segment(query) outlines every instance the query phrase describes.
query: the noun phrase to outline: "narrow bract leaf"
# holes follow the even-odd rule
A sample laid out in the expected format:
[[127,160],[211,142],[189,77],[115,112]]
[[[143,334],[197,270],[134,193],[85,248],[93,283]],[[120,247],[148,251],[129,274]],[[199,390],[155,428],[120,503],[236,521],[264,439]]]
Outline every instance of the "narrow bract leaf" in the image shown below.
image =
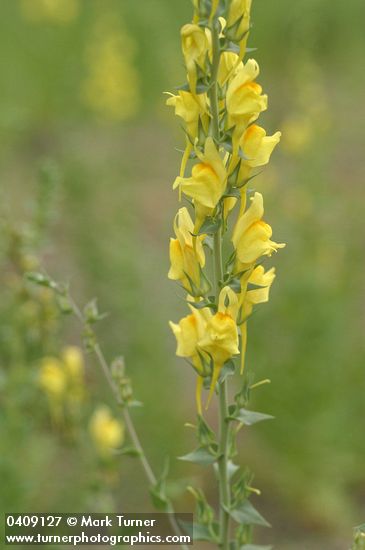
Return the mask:
[[231,516],[237,523],[244,525],[258,525],[268,527],[272,527],[254,507],[247,499],[245,502],[238,507],[232,510],[228,510]]
[[273,415],[270,415],[263,413],[252,411],[246,410],[248,409],[241,408],[239,411],[229,418],[232,420],[236,420],[248,426],[267,420],[274,419]]
[[202,225],[197,235],[208,234],[212,234],[216,233],[219,229],[221,225],[221,220],[216,220],[213,218],[209,217],[208,216]]
[[181,460],[198,464],[203,465],[208,465],[212,464],[217,461],[218,456],[209,451],[209,449],[204,447],[200,447],[202,448],[198,448],[192,452],[178,458]]

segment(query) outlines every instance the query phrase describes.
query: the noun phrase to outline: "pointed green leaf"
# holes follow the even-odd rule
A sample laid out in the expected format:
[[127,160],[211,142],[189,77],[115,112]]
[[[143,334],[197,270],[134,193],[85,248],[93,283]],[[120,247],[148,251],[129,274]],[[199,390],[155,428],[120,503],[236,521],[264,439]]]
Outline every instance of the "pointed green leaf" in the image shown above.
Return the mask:
[[242,408],[233,415],[229,419],[238,421],[248,426],[267,420],[274,419],[274,416],[263,413],[252,411]]
[[247,499],[245,502],[236,508],[231,510],[228,510],[232,518],[238,523],[242,525],[258,525],[268,527],[272,527],[254,507]]
[[218,458],[217,455],[212,453],[207,447],[201,447],[183,456],[179,457],[178,456],[179,460],[190,462],[202,465],[210,465],[217,461]]
[[208,234],[212,234],[216,233],[219,229],[221,225],[221,221],[220,219],[216,220],[215,219],[211,217],[207,217],[201,227],[197,235]]

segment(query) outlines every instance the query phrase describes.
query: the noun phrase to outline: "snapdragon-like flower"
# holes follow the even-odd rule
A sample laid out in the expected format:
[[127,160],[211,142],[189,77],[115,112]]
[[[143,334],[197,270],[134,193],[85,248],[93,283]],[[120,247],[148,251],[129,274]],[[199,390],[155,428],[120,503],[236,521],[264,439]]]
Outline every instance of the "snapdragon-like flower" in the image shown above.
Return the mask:
[[[241,278],[241,293],[239,299],[242,320],[241,325],[241,374],[244,369],[247,344],[247,321],[252,312],[255,305],[267,302],[269,299],[270,288],[275,278],[275,268],[272,268],[265,272],[263,265],[259,265],[247,274],[245,272]],[[239,271],[242,266],[237,266]]]
[[198,138],[199,128],[199,121],[204,132],[207,133],[209,124],[209,120],[207,96],[205,93],[199,94],[195,94],[188,91],[180,90],[177,95],[169,94],[171,96],[167,99],[166,104],[175,108],[175,114],[184,120],[187,134],[186,139],[186,148],[182,159],[180,171],[180,176],[184,177],[187,163],[195,142]]
[[271,240],[272,232],[272,227],[262,220],[264,214],[263,199],[261,193],[256,192],[249,207],[239,218],[236,224],[233,232],[232,241],[237,253],[238,260],[243,264],[252,264],[262,256],[269,256],[274,252],[281,248],[285,247],[284,243],[277,243]]
[[238,345],[238,332],[236,320],[238,309],[238,298],[236,293],[229,287],[224,287],[220,293],[219,300],[219,305],[217,313],[210,318],[207,324],[204,336],[198,343],[200,349],[206,352],[212,360],[214,365],[211,383],[209,400],[211,399],[215,386],[217,382],[222,368],[227,360],[240,353]]
[[195,225],[195,229],[199,228],[204,218],[212,213],[225,190],[227,181],[227,172],[223,161],[216,147],[212,138],[208,137],[205,142],[205,146],[203,154],[197,148],[196,152],[200,162],[194,165],[192,171],[192,176],[187,178],[177,177],[174,183],[173,189],[179,187],[184,194],[192,199],[195,207],[197,223]]
[[235,41],[240,43],[240,56],[243,57],[245,52],[250,26],[250,13],[252,0],[231,0],[228,13],[227,24],[230,38]]
[[208,113],[207,98],[206,94],[194,94],[188,91],[180,90],[177,95],[169,94],[171,96],[167,99],[166,104],[175,108],[175,114],[183,119],[186,125],[186,129],[190,139],[194,142],[196,137],[198,137],[198,130],[199,118],[200,118],[205,129],[207,129],[208,117]]
[[194,224],[186,207],[182,207],[177,214],[174,223],[174,228],[176,239],[170,238],[170,258],[171,266],[167,277],[173,280],[180,280],[184,288],[189,292],[195,294],[195,290],[200,288],[201,284],[201,270],[205,264],[205,256],[203,246],[204,235],[193,238]]
[[257,63],[254,59],[249,59],[237,73],[229,83],[226,96],[226,105],[228,116],[228,128],[233,128],[233,154],[236,155],[239,141],[248,125],[259,117],[260,113],[267,109],[268,100],[267,95],[262,93],[262,87],[255,81],[259,73],[259,67]]
[[238,55],[234,52],[226,51],[221,54],[219,66],[217,79],[220,86],[222,87],[226,84],[228,80],[233,78],[238,72],[242,70],[243,64],[240,60]]
[[170,326],[175,336],[177,343],[176,355],[190,360],[193,366],[196,370],[198,374],[196,390],[196,400],[198,412],[202,412],[201,399],[202,385],[204,377],[208,374],[206,364],[208,358],[200,348],[199,343],[202,339],[206,331],[207,324],[212,315],[208,308],[196,309],[190,305],[191,314],[181,319],[178,324],[174,323],[170,321]]
[[197,24],[187,24],[182,27],[181,31],[182,49],[188,74],[188,78],[193,94],[196,90],[197,78],[197,70],[198,66],[204,72],[205,65],[210,48],[210,38],[208,29],[205,30]]
[[269,161],[272,153],[276,146],[279,142],[281,137],[281,132],[277,132],[271,136],[267,136],[265,130],[256,124],[253,124],[249,126],[240,139],[239,144],[244,156],[240,163],[239,177],[238,178],[240,182],[247,181],[251,174],[252,169],[266,165]]

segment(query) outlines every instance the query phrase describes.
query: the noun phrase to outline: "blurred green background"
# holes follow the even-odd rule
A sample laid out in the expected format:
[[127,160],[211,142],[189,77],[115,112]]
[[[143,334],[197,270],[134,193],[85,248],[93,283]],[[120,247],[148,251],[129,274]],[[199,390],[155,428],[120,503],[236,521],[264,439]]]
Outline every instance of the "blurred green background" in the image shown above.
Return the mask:
[[[158,472],[166,455],[171,455],[171,492],[176,496],[178,509],[189,511],[194,501],[183,490],[187,483],[199,484],[213,500],[216,487],[210,473],[174,460],[192,448],[195,436],[183,423],[194,420],[193,371],[174,355],[175,344],[166,322],[185,312],[180,290],[167,279],[170,226],[178,204],[171,186],[178,169],[183,133],[161,94],[184,82],[178,29],[192,17],[190,0],[0,0],[0,210],[4,221],[1,235],[0,364],[0,441],[1,511],[149,510],[151,505],[135,459],[119,457],[107,466],[98,459],[88,436],[87,421],[98,403],[113,404],[92,357],[86,356],[87,397],[71,430],[52,426],[47,401],[38,384],[39,361],[47,354],[57,355],[65,344],[80,345],[80,329],[75,322],[60,319],[50,300],[22,283],[22,254],[41,253],[42,265],[57,279],[69,281],[79,303],[97,296],[100,308],[110,314],[99,326],[100,339],[109,359],[123,353],[138,397],[145,405],[134,414],[151,461]],[[269,133],[282,129],[283,139],[269,167],[255,182],[266,198],[266,217],[274,228],[274,237],[288,247],[274,259],[278,274],[269,303],[256,313],[249,327],[248,367],[259,377],[269,377],[273,383],[256,392],[252,407],[275,415],[276,420],[243,433],[240,460],[253,468],[262,496],[255,502],[274,526],[270,532],[258,533],[258,540],[272,543],[280,550],[348,549],[352,528],[365,519],[365,385],[364,184],[365,109],[364,98],[365,73],[363,69],[365,5],[363,0],[305,0],[254,0],[250,44],[261,67],[260,82],[269,96],[269,109],[261,121]],[[51,158],[60,172],[47,239],[33,237],[38,208],[44,198],[37,184],[38,162]],[[207,416],[214,423],[214,405]]]

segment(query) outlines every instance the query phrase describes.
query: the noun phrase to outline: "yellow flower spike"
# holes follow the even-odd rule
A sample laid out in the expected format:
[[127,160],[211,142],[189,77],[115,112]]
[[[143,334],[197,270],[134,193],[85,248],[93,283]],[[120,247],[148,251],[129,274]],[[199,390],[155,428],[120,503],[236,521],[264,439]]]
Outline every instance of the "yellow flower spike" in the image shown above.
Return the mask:
[[138,110],[140,102],[140,95],[139,76],[134,64],[134,53],[136,46],[133,40],[124,27],[119,24],[114,14],[110,14],[99,19],[88,43],[86,53],[87,75],[81,85],[81,96],[86,105],[99,116],[112,121],[125,120],[135,115]]
[[89,431],[94,444],[98,452],[103,459],[108,458],[112,456],[113,450],[121,446],[124,441],[124,434],[125,432],[123,423],[119,419],[114,418],[109,408],[105,406],[100,406],[93,414],[89,424]]
[[192,234],[194,231],[194,225],[186,206],[178,210],[174,223],[174,228],[176,239],[170,239],[170,259],[171,265],[168,276],[171,280],[180,280],[185,289],[189,292],[193,292],[192,283],[199,289],[200,285],[200,268],[203,268],[205,264],[205,255],[203,245],[204,235],[193,238]]
[[195,93],[197,80],[197,64],[203,71],[205,64],[206,58],[210,48],[209,39],[205,30],[200,27],[196,24],[187,24],[182,27],[181,31],[182,49],[185,61],[190,87],[192,92]]
[[272,233],[271,227],[266,223],[262,219],[264,213],[263,202],[263,198],[260,193],[256,192],[249,207],[239,218],[236,224],[233,232],[232,241],[237,253],[238,260],[243,264],[252,264],[261,256],[270,255],[279,249],[285,247],[284,243],[277,243],[270,240]]
[[211,212],[216,206],[225,190],[227,181],[227,173],[222,159],[216,147],[212,138],[208,137],[205,143],[204,154],[196,150],[200,162],[194,165],[192,171],[192,176],[189,178],[176,177],[173,188],[180,187],[183,193],[194,201],[194,206],[198,208],[201,207],[207,212]]

